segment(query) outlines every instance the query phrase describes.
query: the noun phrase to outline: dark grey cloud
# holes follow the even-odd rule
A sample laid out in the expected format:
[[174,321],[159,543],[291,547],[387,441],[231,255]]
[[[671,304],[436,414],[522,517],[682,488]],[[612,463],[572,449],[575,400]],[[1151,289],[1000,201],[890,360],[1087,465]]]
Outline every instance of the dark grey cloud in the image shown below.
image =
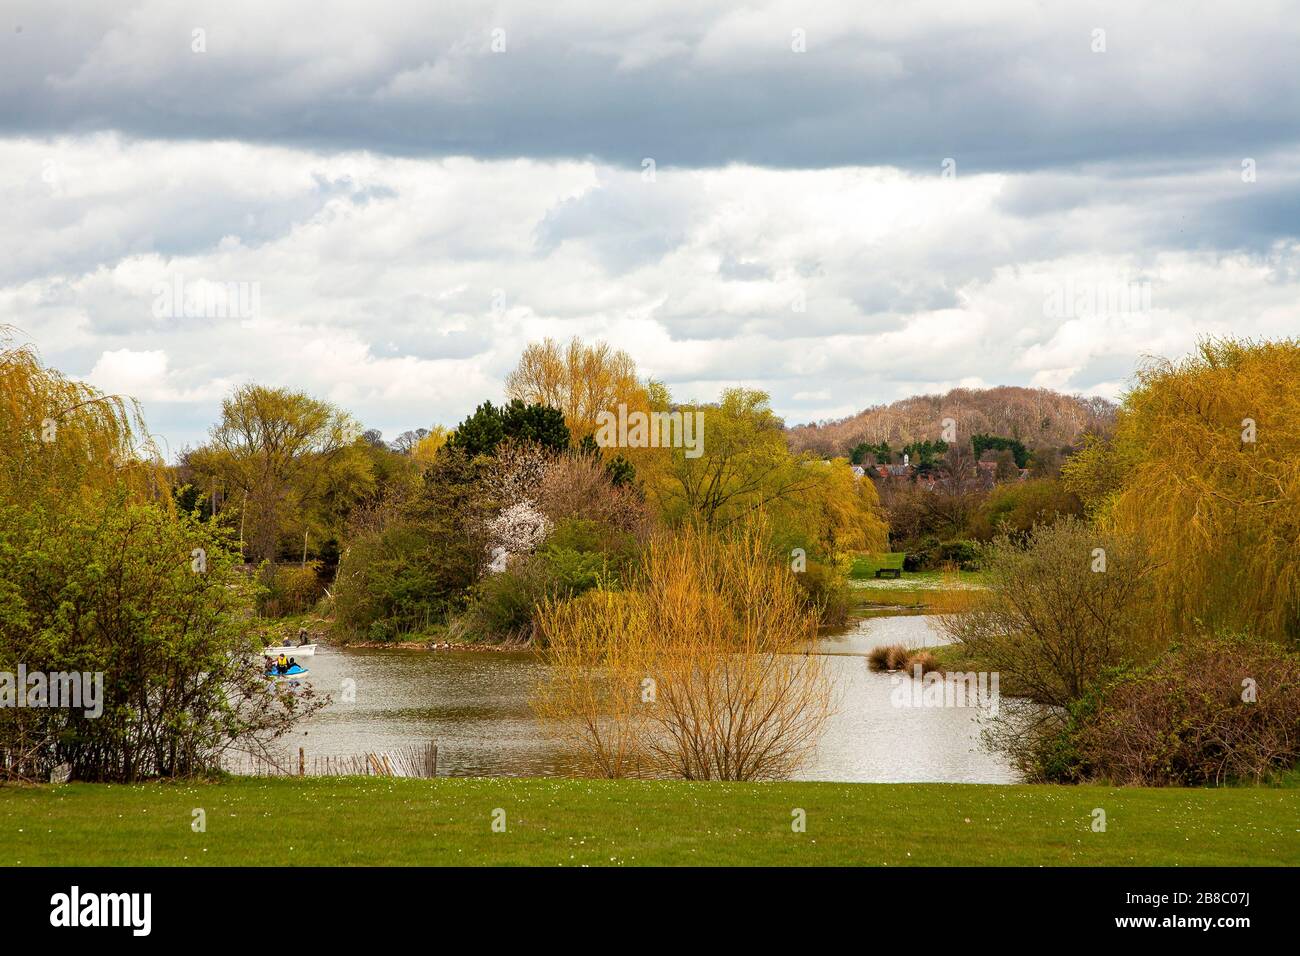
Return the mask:
[[[753,5],[663,2],[619,11],[598,3],[544,6],[521,3],[426,5],[388,0],[363,5],[137,2],[112,4],[21,2],[8,4],[0,30],[0,131],[26,136],[111,130],[149,138],[231,139],[323,149],[365,149],[410,156],[583,158],[635,168],[645,156],[678,166],[717,166],[735,162],[784,168],[888,164],[937,174],[943,158],[956,158],[958,171],[1027,170],[1101,161],[1160,162],[1179,157],[1241,156],[1288,147],[1300,140],[1300,72],[1294,68],[1300,22],[1294,2],[1249,12],[1230,6],[1103,3],[1080,9],[1013,0],[954,10],[951,4],[922,2],[881,9],[848,2],[804,7],[779,2]],[[206,53],[192,52],[192,30],[205,29]],[[1093,29],[1105,29],[1106,52],[1093,52]],[[806,52],[794,52],[794,30],[804,30]]]

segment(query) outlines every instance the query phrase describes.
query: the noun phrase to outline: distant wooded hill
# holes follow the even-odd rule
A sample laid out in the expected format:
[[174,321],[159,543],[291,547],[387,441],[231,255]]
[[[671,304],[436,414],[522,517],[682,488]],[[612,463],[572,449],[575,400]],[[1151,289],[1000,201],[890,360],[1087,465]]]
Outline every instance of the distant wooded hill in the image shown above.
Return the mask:
[[1114,421],[1116,404],[1102,398],[1087,398],[1058,393],[1048,389],[1002,386],[989,389],[958,388],[941,395],[914,396],[885,405],[872,406],[850,417],[834,421],[795,426],[787,430],[788,441],[795,452],[809,450],[828,456],[847,456],[857,444],[887,442],[895,449],[913,442],[942,438],[944,418],[956,420],[959,437],[966,442],[975,434],[983,433],[1019,439],[1029,448],[1062,448],[1075,445],[1085,433],[1109,434]]

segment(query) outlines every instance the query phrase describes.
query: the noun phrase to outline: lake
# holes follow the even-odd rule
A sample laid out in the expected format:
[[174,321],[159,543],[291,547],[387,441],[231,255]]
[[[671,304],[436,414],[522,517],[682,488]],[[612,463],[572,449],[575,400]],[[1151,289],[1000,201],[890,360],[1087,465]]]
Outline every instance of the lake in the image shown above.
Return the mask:
[[[392,750],[433,740],[439,747],[439,775],[540,776],[570,773],[573,761],[563,742],[550,738],[529,709],[529,694],[542,676],[542,665],[531,652],[427,651],[392,649],[343,649],[324,647],[308,663],[314,688],[333,697],[332,704],[300,725],[288,744],[290,754],[303,747],[308,757]],[[868,671],[865,655],[876,645],[900,643],[910,647],[934,646],[946,642],[928,616],[874,616],[819,642],[837,691],[837,706],[814,756],[795,779],[849,782],[1014,782],[1018,777],[1003,758],[982,749],[979,733],[980,710],[973,707],[897,707],[890,696],[903,678]],[[344,689],[351,686],[356,700],[345,700]]]

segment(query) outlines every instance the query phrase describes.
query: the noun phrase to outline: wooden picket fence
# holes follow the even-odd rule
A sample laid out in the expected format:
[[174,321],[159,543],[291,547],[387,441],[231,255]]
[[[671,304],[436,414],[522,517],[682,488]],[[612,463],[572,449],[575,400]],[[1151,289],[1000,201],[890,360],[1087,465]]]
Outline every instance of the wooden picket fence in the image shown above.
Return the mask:
[[437,776],[438,747],[434,742],[387,751],[339,755],[335,754],[307,755],[304,748],[299,748],[295,759],[291,756],[281,759],[265,756],[245,756],[228,764],[227,769],[234,773],[256,776],[371,776],[417,778],[432,778]]

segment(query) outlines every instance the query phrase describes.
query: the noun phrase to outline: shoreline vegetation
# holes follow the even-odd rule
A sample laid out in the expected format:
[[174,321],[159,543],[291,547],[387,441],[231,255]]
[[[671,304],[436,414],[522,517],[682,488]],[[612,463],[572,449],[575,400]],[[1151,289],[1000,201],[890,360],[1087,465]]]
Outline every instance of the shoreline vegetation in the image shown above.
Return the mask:
[[[517,778],[315,778],[233,779],[215,783],[80,784],[0,787],[0,866],[66,865],[222,866],[231,865],[496,865],[597,866],[649,865],[1300,866],[1300,788],[1285,786],[1199,788],[954,784],[739,783]],[[291,839],[269,840],[267,826],[272,819]],[[1094,830],[1097,809],[1105,811],[1105,831]],[[793,829],[802,816],[806,832]]]
[[[138,404],[66,378],[0,328],[11,423],[0,429],[0,530],[1,656],[51,671],[86,660],[119,678],[113,692],[144,707],[111,707],[109,721],[38,707],[0,715],[6,778],[134,783],[151,778],[201,778],[227,749],[266,747],[322,706],[310,685],[267,693],[258,651],[299,638],[341,646],[439,651],[533,649],[547,667],[528,704],[549,728],[581,743],[592,777],[674,776],[684,780],[779,780],[794,777],[834,698],[815,640],[879,615],[929,614],[953,644],[923,651],[887,646],[876,666],[1000,674],[1001,692],[1033,703],[993,714],[984,743],[1004,753],[1028,782],[1194,786],[1264,779],[1300,761],[1299,563],[1294,547],[1300,341],[1204,340],[1189,358],[1145,364],[1119,406],[1006,389],[925,397],[928,411],[867,432],[805,430],[800,444],[761,390],[725,388],[716,402],[681,402],[606,343],[531,343],[506,379],[507,403],[484,402],[456,428],[417,429],[389,442],[341,407],[290,389],[244,384],[224,399],[208,441],[166,464],[152,444]],[[697,457],[674,445],[601,447],[592,427],[610,406],[709,417],[709,439]],[[918,772],[901,738],[895,780]],[[898,642],[872,628],[873,644]]]

